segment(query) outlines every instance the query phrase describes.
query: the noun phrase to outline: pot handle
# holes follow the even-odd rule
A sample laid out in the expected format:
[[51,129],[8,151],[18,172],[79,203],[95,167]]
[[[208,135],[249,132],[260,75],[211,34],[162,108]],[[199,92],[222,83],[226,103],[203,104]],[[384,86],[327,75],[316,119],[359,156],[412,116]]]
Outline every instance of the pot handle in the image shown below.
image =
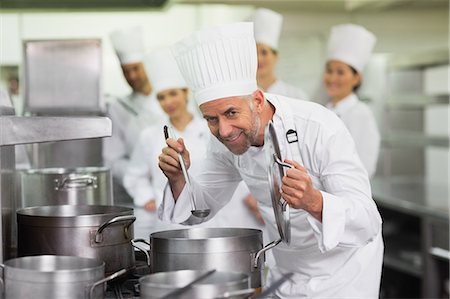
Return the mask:
[[60,183],[59,179],[54,179],[55,185],[55,190],[63,189],[78,188],[85,188],[91,186],[94,188],[98,188],[97,181],[97,177],[90,175],[73,175],[65,177],[61,181]]
[[282,240],[283,239],[279,239],[274,241],[273,241],[269,243],[260,250],[256,254],[253,266],[254,268],[258,268],[258,261],[261,255],[265,252],[271,249],[279,244]]
[[129,235],[129,228],[134,221],[136,220],[136,217],[132,215],[126,215],[124,216],[118,216],[111,219],[104,223],[100,226],[95,234],[95,242],[98,243],[102,242],[102,233],[105,228],[115,223],[129,221],[129,223],[125,226],[124,231],[125,237],[127,238],[131,237]]
[[[136,245],[136,243],[143,243],[149,246],[150,247],[150,243],[143,239],[133,239],[131,242],[132,246],[145,254],[147,262],[147,264],[150,268],[150,256],[147,250],[144,249]],[[150,248],[148,249],[150,250]]]
[[97,286],[114,279],[126,273],[127,271],[126,269],[122,269],[118,271],[96,282],[90,287],[89,292],[89,297],[87,298],[91,299],[93,298],[93,294],[94,290]]

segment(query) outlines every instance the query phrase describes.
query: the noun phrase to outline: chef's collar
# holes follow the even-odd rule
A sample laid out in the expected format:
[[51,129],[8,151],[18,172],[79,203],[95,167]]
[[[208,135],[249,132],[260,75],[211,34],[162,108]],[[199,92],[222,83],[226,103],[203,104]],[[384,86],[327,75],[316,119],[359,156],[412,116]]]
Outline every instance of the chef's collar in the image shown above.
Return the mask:
[[350,109],[350,108],[358,102],[358,100],[357,96],[353,93],[352,93],[346,97],[338,102],[334,107],[332,102],[327,103],[327,108],[333,111],[339,116],[340,116]]

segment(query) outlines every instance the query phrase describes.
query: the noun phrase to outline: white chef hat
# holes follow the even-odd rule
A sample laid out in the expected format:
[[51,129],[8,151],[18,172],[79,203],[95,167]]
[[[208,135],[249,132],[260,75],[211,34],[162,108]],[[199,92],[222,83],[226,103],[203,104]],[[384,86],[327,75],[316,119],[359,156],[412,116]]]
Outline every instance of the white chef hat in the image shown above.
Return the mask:
[[351,66],[361,74],[370,57],[371,53],[376,41],[376,37],[362,26],[351,24],[343,24],[332,27],[328,44],[328,51],[327,60],[339,60]]
[[126,28],[128,29],[117,30],[111,33],[110,34],[110,39],[117,55],[121,64],[122,65],[126,64],[142,62],[144,57],[145,50],[144,49],[142,28],[138,27]]
[[217,99],[234,96],[251,95],[257,88],[256,78],[257,60],[256,44],[253,35],[253,24],[248,22],[240,22],[220,26],[196,32],[189,37],[179,42],[172,46],[172,51],[182,74],[193,93],[198,105]]
[[273,49],[278,51],[278,47],[279,37],[281,32],[283,19],[282,15],[276,12],[269,9],[264,8],[260,8],[255,11],[250,20],[254,22],[254,36],[257,43],[261,43],[267,45]]
[[150,81],[152,84],[153,90],[158,93],[164,90],[170,89],[187,88],[187,84],[179,70],[178,66],[169,48],[162,48],[152,52],[152,53],[146,56],[144,60],[144,65]]

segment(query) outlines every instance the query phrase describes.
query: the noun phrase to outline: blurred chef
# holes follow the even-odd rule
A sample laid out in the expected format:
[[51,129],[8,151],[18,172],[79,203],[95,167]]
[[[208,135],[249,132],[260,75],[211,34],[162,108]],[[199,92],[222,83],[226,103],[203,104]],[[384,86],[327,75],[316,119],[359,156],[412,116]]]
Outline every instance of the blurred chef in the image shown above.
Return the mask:
[[111,41],[121,65],[122,70],[125,78],[132,90],[131,94],[123,98],[118,98],[108,104],[107,113],[111,119],[113,124],[112,137],[104,139],[103,152],[104,164],[111,168],[113,176],[117,182],[122,182],[125,171],[128,166],[131,153],[142,129],[147,126],[160,120],[164,115],[162,110],[152,93],[152,87],[148,79],[143,65],[144,49],[142,37],[142,30],[139,26],[131,28],[115,31],[110,34]]
[[[265,157],[264,130],[269,121],[273,121],[274,127],[279,140],[282,159],[294,167],[287,170],[281,184],[281,194],[290,206],[291,241],[289,245],[282,243],[272,249],[276,264],[269,269],[269,284],[287,272],[294,272],[292,280],[285,283],[275,292],[280,298],[377,298],[380,284],[383,249],[381,230],[381,218],[371,194],[368,177],[356,152],[353,140],[345,126],[335,114],[318,104],[262,92],[257,88],[256,79],[257,58],[252,23],[234,23],[198,32],[174,45],[173,49],[176,60],[195,97],[212,134],[201,172],[191,180],[191,187],[198,209],[210,208],[210,217],[229,201],[233,190],[244,180],[261,207],[261,212],[272,240],[278,240],[279,236],[273,210],[266,208],[271,206],[270,188],[267,176],[268,167]],[[189,162],[189,149],[181,140],[169,139],[159,158],[159,165],[169,180],[160,209],[162,218],[180,223],[191,218],[189,197],[178,161],[177,152]]]
[[378,158],[380,143],[380,135],[374,115],[368,105],[360,101],[356,93],[362,82],[362,75],[364,67],[369,59],[376,40],[374,35],[361,26],[352,24],[343,24],[332,27],[328,45],[327,61],[323,78],[325,88],[330,100],[327,107],[336,113],[340,117],[347,127],[351,134],[355,142],[357,151],[370,177],[374,176]]
[[293,98],[307,100],[308,98],[304,91],[285,82],[277,78],[275,74],[275,69],[278,59],[278,48],[283,19],[282,15],[274,11],[264,8],[258,8],[250,18],[250,19],[254,24],[254,35],[257,45],[258,68],[257,69],[257,82],[259,87],[264,91]]
[[[206,154],[207,141],[210,136],[206,121],[188,110],[188,91],[187,84],[181,74],[169,48],[163,48],[153,52],[145,58],[145,68],[149,74],[158,102],[168,117],[168,121],[162,121],[143,130],[131,156],[130,163],[124,177],[124,185],[128,193],[132,196],[136,207],[135,212],[137,219],[135,226],[135,232],[137,236],[142,235],[147,238],[149,233],[174,227],[173,223],[167,222],[163,223],[157,216],[156,210],[162,200],[167,179],[158,167],[158,157],[162,148],[166,145],[162,127],[167,124],[172,127],[177,137],[182,137],[186,146],[193,150],[190,159],[192,166],[189,171],[191,177],[196,177],[199,173]],[[244,187],[239,187],[230,203],[222,210],[220,214],[211,221],[205,222],[202,226],[234,226],[255,228],[260,226],[245,206],[242,198],[248,194],[248,189]],[[144,213],[138,207],[142,207],[148,212]]]

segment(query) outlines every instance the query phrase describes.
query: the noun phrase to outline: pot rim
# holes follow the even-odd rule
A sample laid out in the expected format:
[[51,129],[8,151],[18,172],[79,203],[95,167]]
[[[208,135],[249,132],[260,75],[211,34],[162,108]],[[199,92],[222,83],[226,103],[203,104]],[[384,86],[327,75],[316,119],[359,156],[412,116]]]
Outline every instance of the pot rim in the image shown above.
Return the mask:
[[107,167],[99,166],[98,167],[94,166],[90,166],[86,167],[82,167],[66,168],[61,167],[49,168],[38,168],[28,169],[22,170],[23,173],[30,174],[56,175],[75,174],[82,174],[98,172],[108,172],[111,170]]

